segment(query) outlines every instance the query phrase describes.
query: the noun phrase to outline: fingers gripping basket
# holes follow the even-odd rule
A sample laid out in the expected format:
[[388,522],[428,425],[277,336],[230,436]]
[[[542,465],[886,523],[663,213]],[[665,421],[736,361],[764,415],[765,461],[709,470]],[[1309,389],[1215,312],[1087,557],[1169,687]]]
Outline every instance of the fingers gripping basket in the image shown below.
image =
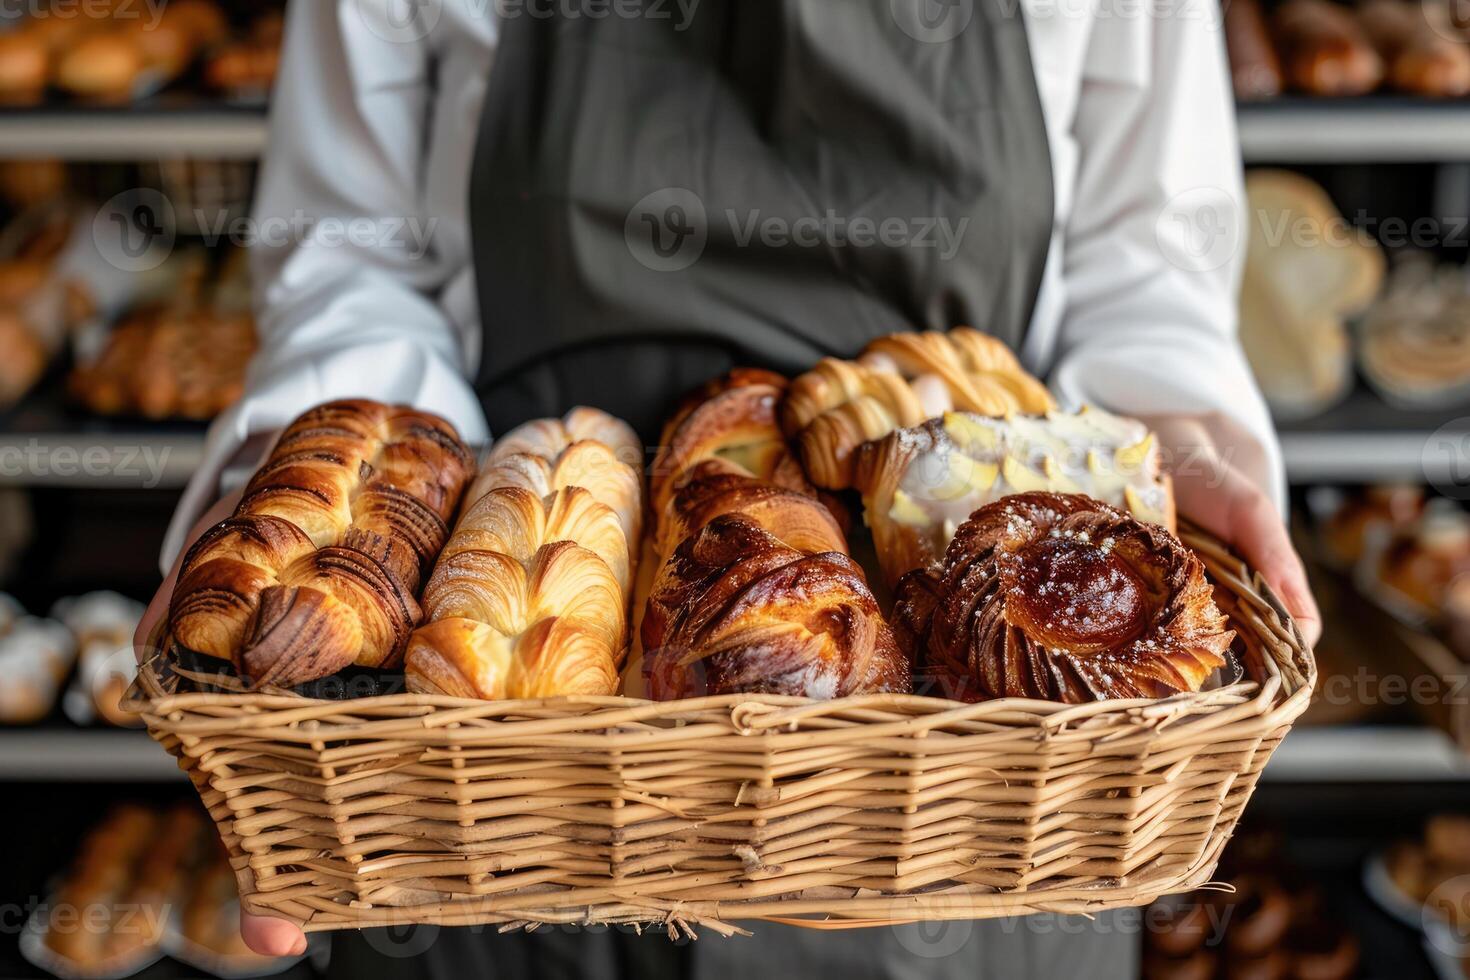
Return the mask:
[[408,695],[321,702],[291,695],[182,693],[161,657],[145,664],[133,694],[153,736],[178,758],[218,823],[233,859],[247,911],[297,920],[310,930],[402,923],[485,924],[659,922],[729,931],[732,920],[801,918],[830,925],[1098,910],[1138,904],[1207,882],[1269,756],[1308,701],[1316,670],[1300,636],[1265,585],[1211,539],[1185,531],[1217,582],[1220,605],[1236,628],[1247,679],[1220,689],[1158,701],[1119,701],[1072,706],[1014,699],[969,705],[917,696],[878,695],[825,702],[774,696],[736,696],[658,703],[612,697],[486,702]]

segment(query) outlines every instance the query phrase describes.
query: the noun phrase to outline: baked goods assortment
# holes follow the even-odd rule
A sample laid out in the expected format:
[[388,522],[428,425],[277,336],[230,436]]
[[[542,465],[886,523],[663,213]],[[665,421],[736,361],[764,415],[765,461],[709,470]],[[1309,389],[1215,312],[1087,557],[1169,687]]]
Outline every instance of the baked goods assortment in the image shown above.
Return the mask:
[[[26,207],[0,231],[0,411],[15,404],[34,387],[63,347],[70,318],[77,312],[72,305],[80,298],[81,287],[60,272],[58,259],[72,228],[64,208],[45,198],[38,198],[36,203]],[[30,183],[25,171],[12,169],[4,177]],[[15,187],[16,191],[42,188]]]
[[1430,915],[1445,920],[1462,935],[1470,926],[1470,858],[1470,815],[1446,812],[1432,815],[1425,821],[1420,838],[1397,841],[1382,856],[1382,866],[1393,886],[1408,900],[1424,908]]
[[1033,492],[1008,496],[977,510],[957,531],[940,565],[910,573],[898,585],[895,614],[899,635],[918,665],[920,688],[950,699],[970,701],[1017,696],[1073,703],[1112,698],[1154,698],[1199,689],[1215,670],[1225,666],[1234,634],[1217,606],[1200,560],[1162,525],[1142,521],[1083,495]]
[[1174,529],[1175,519],[1172,486],[1163,469],[1157,441],[1142,423],[1086,406],[1079,412],[993,418],[952,411],[913,428],[901,429],[858,449],[853,480],[862,494],[865,514],[889,588],[906,573],[941,560],[959,525],[978,509],[1003,497],[1026,492],[1080,493],[1131,512],[1135,517]]
[[1386,263],[1378,244],[1350,228],[1322,188],[1310,179],[1289,171],[1257,169],[1247,173],[1246,188],[1252,219],[1240,297],[1240,338],[1253,371],[1277,418],[1294,419],[1317,414],[1339,401],[1352,387],[1352,345],[1348,321],[1367,307],[1379,293]]
[[331,675],[347,666],[388,667],[400,664],[412,630],[422,619],[417,590],[448,535],[448,527],[473,468],[473,458],[449,424],[429,414],[367,401],[341,401],[320,406],[302,415],[284,431],[267,460],[246,487],[233,516],[208,530],[186,554],[170,604],[169,626],[173,639],[186,649],[231,666],[248,687],[289,686]]
[[971,328],[958,327],[946,332],[899,333],[881,337],[869,343],[855,361],[824,358],[815,368],[794,380],[782,406],[781,419],[785,433],[800,449],[802,463],[814,484],[831,490],[852,486],[852,453],[864,442],[878,439],[899,428],[914,426],[950,410],[993,416],[1051,411],[1056,404],[1043,384],[1026,372],[1003,342]]
[[1332,0],[1283,0],[1265,17],[1254,0],[1225,6],[1225,29],[1235,93],[1243,101],[1271,98],[1287,90],[1320,97],[1360,96],[1382,88],[1419,97],[1452,98],[1470,94],[1470,39],[1448,3],[1407,0],[1359,0],[1355,3],[1339,3]]
[[[677,406],[663,429],[644,500],[644,447],[628,425],[592,407],[527,423],[497,439],[473,481],[471,457],[445,422],[405,408],[355,400],[321,405],[291,423],[229,517],[186,552],[167,618],[174,660],[195,683],[223,674],[230,690],[290,689],[352,668],[399,675],[410,692],[463,698],[515,699],[617,694],[629,687],[657,701],[749,692],[827,698],[914,691],[963,700],[1022,697],[1065,702],[1170,696],[1231,678],[1233,636],[1198,558],[1175,537],[1173,493],[1155,437],[1141,423],[1094,409],[1055,411],[1044,388],[974,331],[880,337],[856,363],[829,361],[795,383],[766,370],[737,369],[698,388]],[[814,465],[833,484],[861,488],[887,608],[849,544],[846,506],[809,476]],[[940,414],[898,427],[937,404]],[[866,376],[872,389],[840,385]]]
[[65,626],[72,634],[77,650],[77,669],[62,701],[66,714],[77,724],[90,724],[97,720],[119,727],[141,727],[142,721],[136,714],[122,709],[119,704],[136,675],[137,665],[132,645],[133,635],[144,612],[143,604],[114,592],[99,591],[59,600],[50,609],[50,617]]
[[62,976],[128,976],[166,954],[206,973],[239,977],[268,975],[284,969],[290,961],[257,956],[245,947],[238,930],[239,904],[234,875],[216,833],[196,804],[178,804],[164,810],[127,803],[114,809],[84,837],[68,870],[22,940],[22,952],[38,966]]
[[1277,838],[1246,834],[1231,842],[1214,879],[1226,884],[1160,900],[1148,910],[1141,973],[1144,980],[1213,980],[1217,978],[1310,978],[1314,980],[1345,980],[1359,975],[1362,949],[1354,932],[1333,908],[1323,887],[1290,867]]
[[197,64],[203,63],[205,83],[228,92],[258,92],[268,87],[276,71],[281,32],[278,8],[256,16],[252,23],[239,31],[216,0],[174,0],[154,6],[117,0],[90,0],[83,12],[64,0],[29,5],[29,15],[0,32],[0,102],[13,105],[38,103],[53,91],[82,103],[118,106],[152,94],[184,77]]
[[616,694],[619,668],[627,653],[629,605],[642,520],[642,447],[628,425],[596,409],[578,408],[562,419],[530,422],[500,439],[467,496],[465,508],[436,563],[423,595],[425,624],[414,632],[406,654],[407,685],[411,691],[484,699]]

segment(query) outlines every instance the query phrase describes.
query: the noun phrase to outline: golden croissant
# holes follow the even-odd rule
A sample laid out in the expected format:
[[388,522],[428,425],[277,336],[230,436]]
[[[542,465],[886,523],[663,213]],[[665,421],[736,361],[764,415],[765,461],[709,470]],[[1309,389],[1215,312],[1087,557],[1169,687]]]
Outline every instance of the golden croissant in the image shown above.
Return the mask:
[[1173,528],[1175,516],[1171,482],[1163,472],[1157,441],[1142,423],[1089,407],[1078,412],[992,418],[954,411],[913,428],[900,429],[857,450],[854,479],[863,496],[866,518],[885,579],[890,588],[906,573],[941,559],[959,524],[980,507],[1008,495],[1033,491],[1083,494],[1129,511],[1134,517]]
[[169,622],[173,638],[184,648],[231,662],[250,686],[286,686],[326,676],[348,666],[389,667],[397,663],[420,612],[414,594],[447,535],[447,525],[473,468],[473,458],[447,421],[411,409],[360,400],[328,403],[305,412],[285,430],[267,460],[247,486],[233,516],[207,531],[185,556],[170,605]]
[[405,660],[409,690],[480,699],[532,698],[576,694],[615,694],[619,665],[626,652],[628,607],[642,512],[641,448],[627,425],[601,412],[581,407],[560,420],[537,420],[501,438],[467,497],[468,502],[429,579],[422,598],[427,622],[413,634]]
[[1216,604],[1201,561],[1168,530],[1081,495],[1024,492],[984,506],[959,528],[940,567],[910,573],[899,585],[894,629],[919,662],[923,693],[965,701],[1020,697],[1074,703],[1113,698],[1150,698],[1199,689],[1212,672],[1224,665],[1234,636]]
[[1025,371],[1004,343],[970,327],[957,327],[947,332],[898,333],[874,339],[855,362],[827,358],[791,383],[780,412],[786,435],[797,441],[808,477],[820,488],[843,489],[853,485],[853,452],[865,442],[879,439],[900,428],[912,427],[952,409],[997,417],[1015,412],[1044,413],[1056,407],[1046,387]]

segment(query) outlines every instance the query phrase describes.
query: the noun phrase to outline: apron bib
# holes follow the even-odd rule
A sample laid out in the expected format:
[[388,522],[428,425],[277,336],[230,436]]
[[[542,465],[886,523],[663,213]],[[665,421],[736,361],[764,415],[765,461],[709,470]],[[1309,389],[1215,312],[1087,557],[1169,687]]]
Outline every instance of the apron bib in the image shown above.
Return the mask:
[[1002,0],[696,0],[567,4],[529,0],[504,17],[474,160],[470,202],[475,269],[485,334],[479,380],[493,432],[585,402],[621,415],[645,433],[654,433],[673,396],[738,362],[797,374],[826,354],[852,356],[872,337],[898,330],[974,325],[1018,347],[1031,316],[1048,249],[1053,217],[1052,177],[1044,124],[1022,19]]

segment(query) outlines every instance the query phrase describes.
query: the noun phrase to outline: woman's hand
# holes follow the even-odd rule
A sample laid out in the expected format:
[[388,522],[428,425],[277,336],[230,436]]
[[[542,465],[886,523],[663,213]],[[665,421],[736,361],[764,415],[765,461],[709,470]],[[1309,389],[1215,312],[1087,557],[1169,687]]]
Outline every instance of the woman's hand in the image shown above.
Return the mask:
[[1309,587],[1305,567],[1295,551],[1284,519],[1258,480],[1231,463],[1229,456],[1220,452],[1208,429],[1199,420],[1156,420],[1151,420],[1165,452],[1172,453],[1174,487],[1178,512],[1231,545],[1252,568],[1261,573],[1295,620],[1309,646],[1314,646],[1322,634],[1321,615]]
[[[258,954],[268,956],[297,956],[305,953],[307,946],[305,934],[294,924],[284,920],[254,916],[242,911],[240,918],[241,935],[248,946]],[[155,626],[165,617],[187,546],[175,560],[158,591],[150,602],[140,622],[134,637],[134,647],[142,656],[152,652],[146,649]],[[220,500],[204,514],[191,530],[188,541],[193,542],[207,529],[232,514],[241,496],[238,491]]]

